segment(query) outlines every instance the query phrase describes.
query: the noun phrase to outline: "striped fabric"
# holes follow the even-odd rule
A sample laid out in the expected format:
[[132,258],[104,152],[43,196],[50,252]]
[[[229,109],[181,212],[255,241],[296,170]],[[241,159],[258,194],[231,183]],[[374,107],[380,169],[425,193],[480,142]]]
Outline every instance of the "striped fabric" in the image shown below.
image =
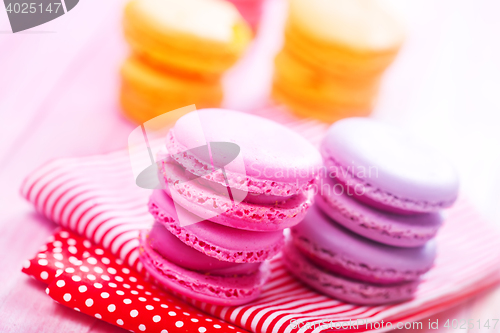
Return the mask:
[[[357,319],[373,324],[348,327],[352,331],[379,330],[381,322],[391,321],[394,327],[400,322],[413,321],[441,310],[489,287],[499,280],[500,250],[498,234],[465,200],[461,199],[447,213],[447,218],[444,226],[438,235],[439,252],[435,267],[426,275],[414,299],[400,304],[377,306],[360,306],[344,303],[324,296],[308,288],[297,281],[286,271],[279,256],[271,260],[272,276],[259,299],[247,305],[234,307],[219,306],[188,300],[204,311],[253,332],[306,332],[339,331],[335,326],[350,320],[353,325]],[[34,205],[37,210],[48,218],[104,247],[139,271],[144,270],[138,258],[138,234],[140,230],[150,227],[154,221],[147,211],[147,201],[151,192],[136,186],[134,180],[127,151],[120,151],[111,154],[89,157],[60,159],[53,161],[38,169],[26,179],[21,189],[22,195]],[[264,115],[286,125],[302,134],[316,144],[320,141],[326,129],[325,125],[305,120],[297,120],[277,109],[266,109]]]

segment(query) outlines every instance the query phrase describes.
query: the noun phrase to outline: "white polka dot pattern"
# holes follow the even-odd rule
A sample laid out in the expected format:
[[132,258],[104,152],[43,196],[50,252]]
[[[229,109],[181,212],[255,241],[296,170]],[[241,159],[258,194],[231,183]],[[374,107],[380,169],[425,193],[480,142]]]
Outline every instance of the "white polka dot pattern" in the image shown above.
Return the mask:
[[[114,256],[105,250],[95,246],[90,242],[68,231],[64,231],[55,235],[53,241],[43,248],[44,252],[38,254],[36,258],[23,264],[23,270],[37,279],[49,284],[46,293],[56,301],[71,308],[120,327],[135,332],[171,333],[182,332],[221,332],[223,328],[228,328],[227,323],[217,319],[211,318],[181,301],[161,291],[134,271],[124,266],[121,260],[110,260]],[[217,322],[213,327],[202,322]],[[56,278],[58,271],[60,275]]]

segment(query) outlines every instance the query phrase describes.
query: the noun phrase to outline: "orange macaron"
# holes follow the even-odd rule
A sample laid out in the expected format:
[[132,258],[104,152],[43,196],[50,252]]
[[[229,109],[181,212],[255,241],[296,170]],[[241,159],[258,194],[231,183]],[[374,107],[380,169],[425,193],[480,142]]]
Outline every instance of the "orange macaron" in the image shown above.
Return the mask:
[[404,39],[404,34],[400,23],[375,0],[289,0],[289,14],[285,30],[284,47],[275,59],[275,70],[272,96],[278,101],[287,105],[293,111],[303,116],[316,118],[328,122],[332,122],[343,117],[368,115],[374,107],[378,93],[383,72],[393,62]]
[[223,98],[221,77],[243,54],[251,39],[252,33],[249,27],[233,4],[223,0],[132,0],[126,5],[123,24],[125,37],[131,48],[131,55],[122,66],[121,75],[122,81],[120,100],[124,114],[135,122],[140,123],[175,109],[194,104],[198,108],[219,107]]
[[175,68],[188,72],[210,76],[219,76],[230,67],[241,57],[252,37],[252,31],[232,3],[221,0],[133,0],[125,7],[124,24],[125,36],[133,51],[159,66],[164,66],[168,68]]
[[120,95],[120,100],[124,114],[130,119],[137,123],[142,123],[162,114],[188,105],[195,104],[197,108],[217,107],[221,104],[223,97],[222,84],[218,81],[207,81],[185,75],[173,75],[158,68],[152,67],[146,62],[135,56],[130,56],[122,66],[121,72],[122,84]]

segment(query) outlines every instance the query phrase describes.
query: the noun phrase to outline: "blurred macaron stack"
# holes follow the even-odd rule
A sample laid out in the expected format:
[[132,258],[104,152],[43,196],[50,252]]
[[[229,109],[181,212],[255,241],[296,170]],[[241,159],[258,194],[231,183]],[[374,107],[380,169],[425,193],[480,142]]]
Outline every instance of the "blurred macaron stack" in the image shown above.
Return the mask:
[[363,304],[381,304],[407,300],[413,296],[422,277],[432,266],[436,256],[436,243],[434,239],[443,221],[442,210],[451,206],[457,198],[459,183],[456,171],[440,153],[391,126],[366,118],[350,118],[337,121],[329,130],[320,148],[325,166],[315,204],[302,223],[291,228],[291,234],[284,253],[287,266],[292,273],[308,285],[328,295],[349,302]]
[[284,48],[276,57],[273,90],[274,99],[286,105],[294,112],[302,116],[315,118],[327,122],[333,122],[339,119],[352,116],[364,116],[369,115],[374,106],[379,89],[382,74],[395,58],[403,42],[404,36],[402,27],[397,19],[376,0],[289,0],[289,12],[285,32]]
[[193,104],[198,108],[219,106],[223,98],[223,91],[220,78],[242,55],[251,39],[252,31],[233,4],[223,0],[132,0],[126,5],[124,19],[124,33],[132,52],[122,67],[121,74],[122,82],[120,99],[124,114],[133,121],[141,123],[169,111]]

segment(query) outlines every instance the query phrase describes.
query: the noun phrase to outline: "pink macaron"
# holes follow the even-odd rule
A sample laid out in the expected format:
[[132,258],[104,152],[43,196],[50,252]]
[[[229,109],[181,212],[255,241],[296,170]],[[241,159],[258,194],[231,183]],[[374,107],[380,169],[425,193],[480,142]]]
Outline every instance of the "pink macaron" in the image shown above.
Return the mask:
[[188,210],[208,220],[236,228],[259,231],[268,231],[279,230],[295,225],[301,220],[312,203],[313,185],[317,182],[322,164],[321,156],[315,147],[300,135],[275,122],[259,117],[235,111],[219,109],[205,109],[190,113],[180,118],[168,134],[166,146],[170,156],[177,164],[172,164],[168,158],[162,162],[162,174],[174,201]]
[[269,269],[267,263],[251,264],[224,263],[200,253],[186,245],[168,232],[162,232],[163,225],[158,224],[153,227],[153,233],[142,232],[140,238],[140,258],[145,268],[156,281],[171,291],[182,296],[201,301],[215,304],[231,306],[243,304],[256,299],[260,294],[261,289],[269,276]]
[[[291,238],[287,247],[294,247],[285,251],[285,260],[291,263],[289,267],[292,273],[305,283],[330,295],[345,301],[363,304],[387,303],[395,302],[411,298],[412,292],[418,284],[419,278],[432,267],[436,254],[435,241],[429,241],[424,246],[413,248],[398,248],[372,241],[351,232],[333,221],[315,205],[309,211],[303,222],[291,228]],[[361,285],[370,290],[387,290],[383,299],[378,296],[373,298],[369,295],[360,295],[358,291],[349,289],[354,285],[359,289]],[[320,288],[317,283],[321,280],[328,281],[332,279],[336,281],[336,288],[325,285]],[[347,281],[345,287],[339,288],[340,281]],[[317,272],[312,275],[312,271]]]
[[254,31],[256,31],[260,22],[263,10],[263,6],[266,0],[226,0],[234,4],[242,16],[249,24]]
[[347,118],[337,122],[331,126],[321,146],[321,151],[328,176],[345,185],[346,189],[350,191],[356,199],[382,210],[403,214],[425,213],[436,212],[444,208],[450,207],[457,199],[459,184],[457,173],[451,164],[438,152],[431,147],[416,140],[402,131],[375,120],[367,118]]
[[342,184],[336,182],[333,178],[325,177],[321,182],[321,192],[316,198],[316,203],[321,210],[332,219],[339,224],[353,232],[377,242],[398,247],[417,247],[422,246],[435,237],[443,221],[443,215],[441,212],[406,215],[396,214],[378,209],[366,204],[356,199],[343,190]]

